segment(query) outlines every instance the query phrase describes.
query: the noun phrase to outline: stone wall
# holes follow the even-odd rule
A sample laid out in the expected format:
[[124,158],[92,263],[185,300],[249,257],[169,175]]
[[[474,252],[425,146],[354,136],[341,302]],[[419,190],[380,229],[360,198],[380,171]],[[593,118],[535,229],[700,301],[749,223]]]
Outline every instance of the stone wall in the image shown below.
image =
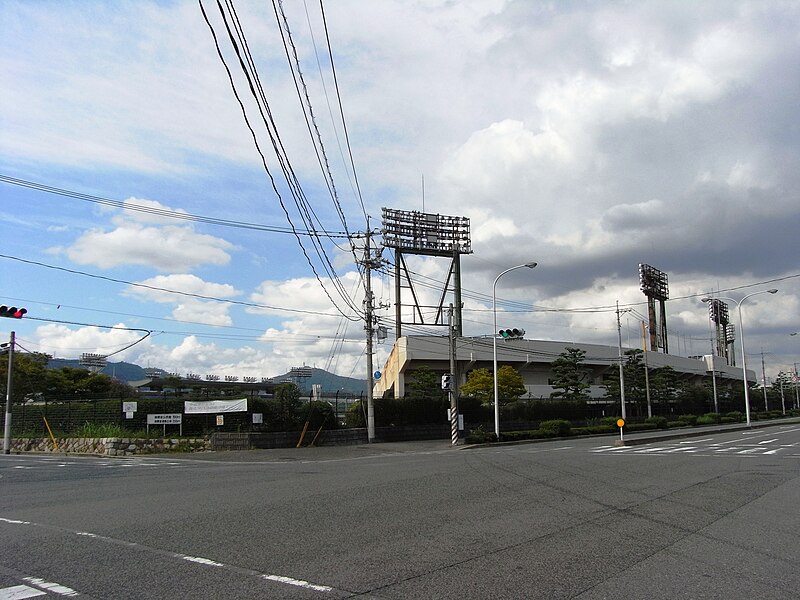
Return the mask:
[[203,438],[164,438],[148,439],[126,438],[56,438],[57,449],[50,438],[22,438],[12,439],[11,452],[73,453],[113,456],[126,456],[157,453],[176,452],[199,452],[211,450],[210,440]]

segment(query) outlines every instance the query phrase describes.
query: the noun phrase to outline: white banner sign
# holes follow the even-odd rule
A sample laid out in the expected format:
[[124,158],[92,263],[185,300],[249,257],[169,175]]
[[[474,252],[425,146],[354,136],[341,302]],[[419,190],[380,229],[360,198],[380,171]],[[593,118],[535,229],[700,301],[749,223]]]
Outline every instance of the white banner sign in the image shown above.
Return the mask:
[[239,412],[247,412],[247,398],[236,400],[194,401],[185,401],[185,407],[184,412],[187,414],[201,414],[216,413]]
[[138,403],[134,401],[130,401],[128,402],[123,402],[123,406],[122,411],[126,413],[136,412],[138,408]]
[[173,414],[147,414],[147,425],[178,425],[182,424],[182,414],[178,413]]

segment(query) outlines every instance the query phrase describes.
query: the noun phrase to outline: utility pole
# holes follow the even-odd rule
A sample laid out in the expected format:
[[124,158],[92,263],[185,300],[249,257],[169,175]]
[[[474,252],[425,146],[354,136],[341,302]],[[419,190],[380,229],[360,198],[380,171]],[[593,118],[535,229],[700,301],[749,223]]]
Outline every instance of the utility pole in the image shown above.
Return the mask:
[[11,436],[12,400],[12,384],[13,360],[15,344],[15,331],[10,332],[10,341],[8,345],[7,385],[6,405],[5,410],[4,437],[3,449],[5,454],[10,454]]
[[374,299],[371,287],[371,270],[380,260],[372,257],[370,244],[371,232],[369,228],[369,221],[367,227],[364,257],[362,264],[364,265],[365,291],[364,307],[366,339],[367,373],[367,426],[368,442],[374,442],[375,434],[374,402],[373,393],[374,372],[373,367]]
[[616,311],[618,334],[619,364],[619,378],[620,388],[621,410],[621,416],[624,421],[626,418],[625,396],[624,385],[623,360],[621,331],[621,323],[619,305],[618,300],[616,303]]
[[795,408],[800,410],[800,395],[798,392],[798,383],[800,383],[798,379],[798,370],[797,363],[794,363],[794,379],[795,401]]
[[647,354],[646,324],[645,321],[641,321],[641,325],[643,341],[643,352],[645,376],[646,399],[647,403],[648,418],[652,417],[652,411],[649,380],[649,370]]
[[458,413],[457,402],[458,378],[456,361],[455,336],[455,328],[453,322],[454,307],[451,302],[448,311],[449,352],[451,381],[448,392],[450,401],[449,418],[451,426],[451,439],[452,445],[457,445],[458,441]]
[[768,399],[766,385],[765,365],[764,358],[764,353],[762,348],[761,355],[762,377],[762,388],[765,406],[765,412],[769,412],[768,403]]

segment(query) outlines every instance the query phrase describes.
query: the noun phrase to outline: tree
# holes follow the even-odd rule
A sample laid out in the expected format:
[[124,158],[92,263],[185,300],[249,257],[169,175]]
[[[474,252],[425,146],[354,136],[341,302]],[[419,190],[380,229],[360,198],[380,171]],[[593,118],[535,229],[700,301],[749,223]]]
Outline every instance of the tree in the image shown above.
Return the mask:
[[[482,404],[494,403],[494,380],[492,371],[488,369],[475,369],[468,374],[467,381],[459,390],[462,395],[481,399]],[[527,392],[521,375],[511,365],[504,365],[498,369],[498,395],[501,403],[518,399]]]
[[[623,365],[624,388],[626,404],[635,408],[638,415],[642,415],[642,406],[646,400],[645,371],[642,361],[642,350],[638,349],[625,350],[625,358]],[[606,398],[617,401],[621,399],[619,376],[619,369],[615,368],[604,383],[606,391]]]
[[405,397],[409,399],[429,398],[434,399],[439,399],[442,395],[441,382],[437,375],[426,365],[424,365],[412,372],[405,386]]
[[297,385],[293,383],[283,383],[275,386],[274,397],[268,404],[270,408],[271,417],[279,427],[286,431],[290,430],[297,422],[300,405],[300,391]]
[[[15,352],[13,360],[12,389],[12,401],[18,402],[33,394],[47,392],[46,384],[48,355],[41,353]],[[0,357],[0,392],[5,399],[8,377],[8,353]]]
[[572,401],[584,401],[589,399],[589,372],[581,366],[585,358],[586,351],[571,347],[567,347],[552,364],[553,379],[552,386],[555,390],[550,397]]

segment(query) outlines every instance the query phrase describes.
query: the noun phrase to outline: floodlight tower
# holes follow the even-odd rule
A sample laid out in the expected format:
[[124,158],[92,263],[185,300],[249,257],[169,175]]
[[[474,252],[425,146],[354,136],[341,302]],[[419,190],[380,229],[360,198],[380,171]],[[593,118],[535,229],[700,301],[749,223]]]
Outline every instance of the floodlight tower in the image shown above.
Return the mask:
[[[460,255],[472,253],[470,237],[470,223],[468,218],[382,208],[382,224],[383,246],[395,249],[395,315],[396,338],[401,337],[403,320],[402,311],[402,289],[407,287],[413,298],[413,320],[405,324],[446,326],[445,296],[452,287],[455,322],[453,326],[457,338],[463,335],[462,316]],[[438,305],[433,307],[421,305],[404,258],[405,254],[450,258],[451,262]],[[437,308],[432,322],[426,322],[422,308]]]
[[728,305],[720,299],[715,298],[710,300],[708,304],[709,318],[715,326],[715,354],[721,357],[725,357],[728,364],[730,364],[728,360],[728,326],[730,323]]
[[[640,288],[648,300],[648,314],[650,338],[650,350],[657,352],[660,347],[666,355],[668,352],[668,343],[666,319],[665,302],[669,297],[668,282],[667,274],[649,265],[639,263]],[[659,300],[659,310],[657,315],[655,300]]]

